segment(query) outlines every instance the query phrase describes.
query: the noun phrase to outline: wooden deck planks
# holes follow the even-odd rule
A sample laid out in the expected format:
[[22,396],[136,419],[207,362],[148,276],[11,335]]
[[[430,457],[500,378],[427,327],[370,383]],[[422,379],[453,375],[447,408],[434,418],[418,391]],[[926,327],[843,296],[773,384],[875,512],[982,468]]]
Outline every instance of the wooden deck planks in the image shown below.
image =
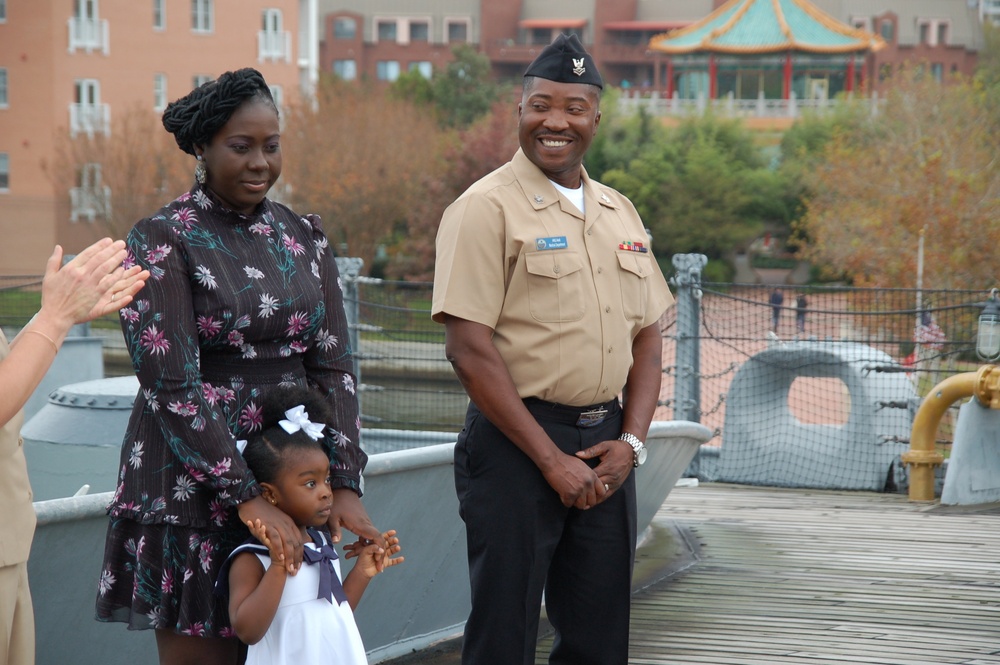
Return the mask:
[[[905,495],[764,488],[705,483],[699,487],[674,489],[653,525],[682,529],[697,545],[697,562],[681,573],[647,588],[633,597],[630,665],[701,664],[724,665],[849,665],[1000,665],[1000,512],[984,506],[963,510],[909,502]],[[551,637],[540,641],[536,663],[546,663]]]

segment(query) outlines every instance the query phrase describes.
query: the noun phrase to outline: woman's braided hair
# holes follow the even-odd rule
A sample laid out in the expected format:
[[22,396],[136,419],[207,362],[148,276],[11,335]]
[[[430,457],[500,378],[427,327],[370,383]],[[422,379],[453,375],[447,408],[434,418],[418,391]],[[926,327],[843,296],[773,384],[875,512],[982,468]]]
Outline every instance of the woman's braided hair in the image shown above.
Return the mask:
[[267,83],[259,72],[251,67],[223,73],[218,79],[203,84],[185,96],[168,104],[162,116],[162,123],[166,130],[174,136],[179,147],[188,154],[195,155],[195,145],[207,145],[215,135],[228,121],[236,110],[247,101],[255,97],[268,103],[277,110]]

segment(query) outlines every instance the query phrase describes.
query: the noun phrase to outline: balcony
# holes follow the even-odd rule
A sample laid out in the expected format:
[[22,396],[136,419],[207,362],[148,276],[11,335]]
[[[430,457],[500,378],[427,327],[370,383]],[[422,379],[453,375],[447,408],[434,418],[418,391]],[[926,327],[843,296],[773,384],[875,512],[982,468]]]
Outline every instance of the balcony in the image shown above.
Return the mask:
[[258,61],[263,62],[267,61],[274,62],[284,62],[288,63],[292,62],[291,47],[291,36],[289,31],[266,31],[262,30],[258,32]]
[[735,99],[732,94],[709,101],[703,94],[693,99],[681,99],[676,92],[671,98],[662,97],[656,92],[647,95],[637,92],[630,95],[624,92],[619,101],[619,110],[625,114],[637,113],[641,107],[648,115],[664,117],[694,115],[701,115],[710,110],[717,116],[742,119],[759,118],[798,118],[805,112],[823,114],[832,111],[845,103],[860,105],[874,115],[878,113],[880,101],[877,95],[867,98],[852,97],[846,100],[829,100],[825,98],[799,99],[793,94],[790,99],[766,98],[762,95],[755,99]]
[[110,43],[109,38],[109,25],[107,20],[77,17],[68,19],[68,31],[69,37],[68,52],[72,53],[77,50],[83,50],[88,53],[99,51],[105,55],[109,54]]
[[95,133],[110,135],[110,108],[108,104],[83,104],[75,103],[69,105],[70,119],[70,132],[72,137],[82,132],[92,137]]
[[648,49],[648,43],[644,42],[637,44],[609,43],[601,44],[599,52],[600,62],[610,64],[648,64],[654,62],[656,58],[656,53]]
[[526,44],[518,43],[512,40],[499,40],[487,45],[487,55],[493,63],[516,64],[522,64],[527,65],[532,62],[539,53],[544,49],[547,44]]
[[109,219],[111,214],[111,191],[109,186],[100,186],[98,187],[75,187],[70,189],[71,207],[70,222],[76,222],[84,220],[92,222],[96,219]]

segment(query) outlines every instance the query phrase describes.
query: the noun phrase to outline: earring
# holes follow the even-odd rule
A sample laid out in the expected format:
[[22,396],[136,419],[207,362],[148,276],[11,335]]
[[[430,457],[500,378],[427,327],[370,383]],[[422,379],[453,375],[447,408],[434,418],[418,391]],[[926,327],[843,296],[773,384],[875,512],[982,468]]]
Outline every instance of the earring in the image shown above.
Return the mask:
[[202,155],[197,155],[196,159],[198,159],[195,170],[195,179],[199,184],[204,185],[207,178],[207,170]]

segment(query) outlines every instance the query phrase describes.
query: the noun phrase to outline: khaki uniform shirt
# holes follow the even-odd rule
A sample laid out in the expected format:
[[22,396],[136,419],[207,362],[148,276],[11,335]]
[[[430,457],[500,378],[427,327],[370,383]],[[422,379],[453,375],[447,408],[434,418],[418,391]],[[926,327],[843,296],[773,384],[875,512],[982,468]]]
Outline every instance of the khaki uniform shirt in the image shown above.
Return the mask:
[[486,325],[494,330],[493,341],[505,363],[522,398],[533,397],[568,405],[583,406],[610,401],[622,391],[632,364],[632,342],[641,329],[656,322],[673,300],[662,274],[650,250],[646,231],[630,200],[583,174],[586,216],[558,192],[545,175],[519,150],[510,162],[477,182],[445,211],[438,232],[432,315],[440,323],[446,314]]
[[[0,426],[0,566],[7,566],[27,561],[35,528],[36,518],[32,503],[32,493],[30,487],[20,431],[24,418],[23,411],[19,411],[10,421]],[[6,338],[0,330],[0,362],[8,355],[9,347]]]

